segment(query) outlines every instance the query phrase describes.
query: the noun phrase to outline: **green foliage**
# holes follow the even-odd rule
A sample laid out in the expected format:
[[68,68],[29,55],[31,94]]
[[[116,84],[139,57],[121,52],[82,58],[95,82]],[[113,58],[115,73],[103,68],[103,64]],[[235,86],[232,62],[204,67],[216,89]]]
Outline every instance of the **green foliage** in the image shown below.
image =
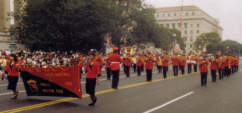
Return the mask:
[[[110,33],[112,37],[112,41],[114,45],[119,46],[124,43],[120,41],[123,37],[127,38],[127,45],[139,44],[149,42],[154,42],[156,46],[166,50],[172,49],[172,42],[173,44],[175,39],[180,45],[183,50],[185,45],[178,30],[171,30],[157,24],[154,15],[155,11],[153,7],[144,3],[144,0],[28,0],[27,5],[23,7],[22,12],[14,15],[16,19],[20,22],[16,31],[18,34],[17,40],[22,43],[27,45],[33,50],[39,49],[48,50],[54,49],[59,50],[73,51],[78,50],[84,52],[86,52],[92,48],[100,50],[104,47],[104,37],[106,33]],[[172,37],[173,33],[176,33],[177,37]]]
[[207,52],[209,53],[213,53],[217,51],[221,44],[220,45],[221,41],[221,37],[219,36],[220,35],[214,32],[210,32],[212,33],[205,33],[198,36],[196,41],[194,43],[196,51],[197,50],[203,51],[201,50],[205,47],[207,48]]
[[240,53],[241,51],[242,53],[242,44],[236,41],[230,40],[226,40],[222,42],[220,48],[219,48],[222,52],[226,52],[226,51],[230,53],[239,55]]

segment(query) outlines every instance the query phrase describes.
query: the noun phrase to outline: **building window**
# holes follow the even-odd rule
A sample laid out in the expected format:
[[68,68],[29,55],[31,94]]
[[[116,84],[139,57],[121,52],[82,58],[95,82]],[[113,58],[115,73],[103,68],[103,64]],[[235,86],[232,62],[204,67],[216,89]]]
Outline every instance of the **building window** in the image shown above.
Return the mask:
[[184,34],[187,34],[187,30],[186,31],[185,29]]
[[166,27],[169,28],[169,24],[166,24]]
[[168,17],[170,17],[170,14],[168,12]]
[[199,30],[197,30],[197,34],[199,34]]
[[159,14],[157,14],[157,17],[159,17]]
[[193,37],[190,37],[190,41],[193,42]]
[[190,45],[190,49],[191,48],[194,46]]
[[184,23],[184,28],[187,28],[187,23]]
[[197,27],[199,27],[199,24],[197,24]]
[[188,12],[186,12],[186,15],[188,15]]
[[172,26],[173,29],[175,29],[175,23],[173,23]]
[[194,15],[194,12],[192,12],[192,15]]
[[190,28],[193,28],[193,24],[189,25],[192,27]]
[[192,31],[191,29],[190,34],[193,34],[193,30]]
[[174,13],[174,16],[176,16],[176,13]]
[[186,42],[187,41],[187,37],[184,37],[184,41]]

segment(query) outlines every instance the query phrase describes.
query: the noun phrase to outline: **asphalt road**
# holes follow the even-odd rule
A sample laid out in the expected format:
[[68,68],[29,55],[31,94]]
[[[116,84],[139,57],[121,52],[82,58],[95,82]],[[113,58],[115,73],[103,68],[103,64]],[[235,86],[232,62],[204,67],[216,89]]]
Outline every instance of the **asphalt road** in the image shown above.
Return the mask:
[[200,85],[200,73],[193,73],[188,75],[173,77],[172,69],[169,67],[168,78],[163,80],[163,76],[161,73],[157,73],[156,69],[153,70],[153,78],[152,82],[145,82],[146,80],[145,72],[144,71],[140,77],[135,73],[131,72],[131,77],[126,78],[122,72],[120,78],[119,89],[117,90],[111,89],[111,81],[106,79],[106,74],[102,75],[100,84],[96,88],[96,94],[98,99],[96,105],[92,107],[87,106],[91,101],[89,97],[85,92],[85,79],[83,76],[82,83],[83,98],[84,99],[51,97],[27,97],[21,80],[19,86],[21,92],[16,100],[8,99],[13,96],[10,90],[6,90],[7,81],[0,81],[0,113],[12,113],[16,112],[29,113],[242,113],[242,109],[241,105],[242,101],[242,71],[241,67],[238,72],[232,75],[228,78],[224,78],[223,80],[219,80],[215,83],[212,82],[210,72],[208,75],[208,82],[206,87]]

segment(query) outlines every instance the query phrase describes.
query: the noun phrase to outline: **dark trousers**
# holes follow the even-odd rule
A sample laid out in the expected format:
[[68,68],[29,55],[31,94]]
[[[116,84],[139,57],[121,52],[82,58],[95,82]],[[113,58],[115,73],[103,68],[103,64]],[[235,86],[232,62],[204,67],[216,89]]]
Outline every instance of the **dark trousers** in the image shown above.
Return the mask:
[[223,79],[224,75],[224,69],[219,69],[219,73],[218,71],[219,75],[219,78],[220,80]]
[[137,68],[136,64],[133,64],[133,68],[134,74],[136,71],[136,66]]
[[106,68],[107,79],[110,80],[111,76],[111,68]]
[[145,71],[144,70],[144,64],[142,64],[141,68],[141,72]]
[[125,66],[124,64],[124,69],[126,76],[126,77],[130,77],[130,66]]
[[137,66],[137,73],[139,77],[141,74],[141,72],[142,66]]
[[173,68],[174,76],[178,76],[178,66],[173,66]]
[[238,72],[238,66],[236,65],[235,67],[235,71]]
[[181,66],[181,74],[184,75],[185,70],[185,66]]
[[186,65],[188,66],[188,74],[191,73],[192,69],[191,67],[193,66],[190,64]]
[[207,72],[201,72],[201,84],[202,86],[206,86],[207,80]]
[[167,76],[168,66],[163,66],[163,78],[166,78]]
[[152,79],[152,69],[146,69],[146,75],[147,81],[150,81],[151,83]]
[[119,79],[119,70],[113,70],[111,71],[113,76],[112,83],[112,88],[117,88],[118,87]]
[[230,73],[230,70],[228,66],[226,66],[224,70],[224,73],[225,77],[229,77]]
[[217,75],[216,74],[217,70],[211,70],[211,72],[212,82],[216,82],[216,77]]
[[198,65],[194,64],[194,72],[197,72],[197,66]]
[[235,73],[235,66],[232,66],[231,68],[232,70],[232,74]]
[[158,73],[161,73],[162,71],[162,66],[158,66]]

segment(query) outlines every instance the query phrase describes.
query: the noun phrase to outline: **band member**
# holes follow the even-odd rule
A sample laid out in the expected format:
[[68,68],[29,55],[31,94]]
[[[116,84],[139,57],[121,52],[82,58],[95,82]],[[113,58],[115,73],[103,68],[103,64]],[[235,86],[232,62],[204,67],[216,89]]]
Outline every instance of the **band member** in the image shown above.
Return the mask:
[[143,62],[142,57],[141,59],[142,55],[140,53],[139,56],[137,58],[137,75],[140,76],[141,74],[141,67],[142,69]]
[[220,61],[218,56],[216,53],[213,57],[212,55],[209,61],[210,61],[210,69],[212,78],[212,82],[216,82],[216,75],[217,77],[216,72],[217,72]]
[[17,84],[19,78],[18,65],[18,60],[16,55],[14,54],[10,54],[10,57],[5,70],[8,74],[8,85],[7,89],[10,90],[14,91],[13,92],[13,96],[14,95],[11,99],[16,99],[18,95],[18,91],[16,90]]
[[224,59],[223,58],[223,57],[220,51],[218,52],[219,62],[220,60],[218,67],[219,68],[218,71],[220,81],[222,78],[223,80],[224,71],[225,65],[222,63],[226,60]]
[[174,51],[174,55],[173,55],[171,60],[172,60],[173,69],[174,75],[174,76],[178,76],[178,72],[179,60],[177,54],[179,53],[175,52]]
[[103,62],[102,59],[103,59],[99,52],[97,50],[95,53],[95,58],[96,56],[95,60],[99,63],[100,69],[101,71],[102,69]]
[[237,73],[238,71],[239,61],[239,57],[237,55],[236,57],[235,70]]
[[157,65],[158,69],[158,73],[161,73],[162,71],[162,58],[160,53],[156,58]]
[[92,101],[93,102],[88,105],[91,106],[95,105],[96,101],[97,101],[97,97],[95,95],[95,88],[96,84],[99,84],[99,78],[97,78],[101,76],[101,74],[100,67],[98,62],[96,61],[95,60],[95,54],[94,52],[90,52],[89,55],[89,59],[91,60],[87,62],[86,67],[87,74],[86,75],[86,93],[89,94]]
[[225,58],[225,62],[224,63],[225,67],[224,71],[225,77],[227,77],[228,78],[230,74],[230,58],[228,53],[226,52],[224,56]]
[[231,58],[231,67],[232,73],[231,74],[235,73],[235,69],[236,61],[235,55],[232,55]]
[[198,55],[196,54],[195,53],[194,59],[194,63],[193,64],[194,68],[194,72],[197,72],[198,61],[200,60]]
[[123,61],[124,69],[126,76],[126,77],[130,77],[130,69],[132,58],[130,57],[130,53],[128,53],[124,56]]
[[111,63],[110,60],[107,60],[108,56],[109,58],[110,52],[107,56],[107,58],[105,60],[105,65],[107,77],[107,80],[110,80],[111,76],[111,65],[110,67]]
[[163,63],[163,76],[165,80],[167,76],[168,67],[170,59],[170,57],[167,52],[168,51],[164,51],[164,57],[162,65]]
[[188,56],[187,57],[187,62],[188,74],[191,73],[192,69],[191,66],[192,68],[192,63],[191,62],[193,59],[192,52],[189,52]]
[[112,87],[113,89],[117,89],[118,88],[119,78],[120,64],[122,61],[120,55],[118,53],[118,49],[120,48],[114,47],[113,50],[113,54],[110,55],[107,60],[110,60],[111,64],[111,71],[113,76],[112,83]]
[[183,54],[182,52],[180,61],[181,67],[181,74],[184,75],[185,71],[185,69],[187,58],[186,59],[184,52]]
[[206,86],[207,81],[207,77],[208,69],[209,62],[206,58],[206,54],[204,53],[202,57],[199,59],[201,59],[199,63],[200,70],[201,76],[201,84],[202,86]]
[[145,61],[146,63],[145,64],[146,74],[147,82],[151,82],[152,80],[152,76],[153,62],[154,59],[153,58],[150,51],[147,52],[148,56],[147,54],[147,59]]

